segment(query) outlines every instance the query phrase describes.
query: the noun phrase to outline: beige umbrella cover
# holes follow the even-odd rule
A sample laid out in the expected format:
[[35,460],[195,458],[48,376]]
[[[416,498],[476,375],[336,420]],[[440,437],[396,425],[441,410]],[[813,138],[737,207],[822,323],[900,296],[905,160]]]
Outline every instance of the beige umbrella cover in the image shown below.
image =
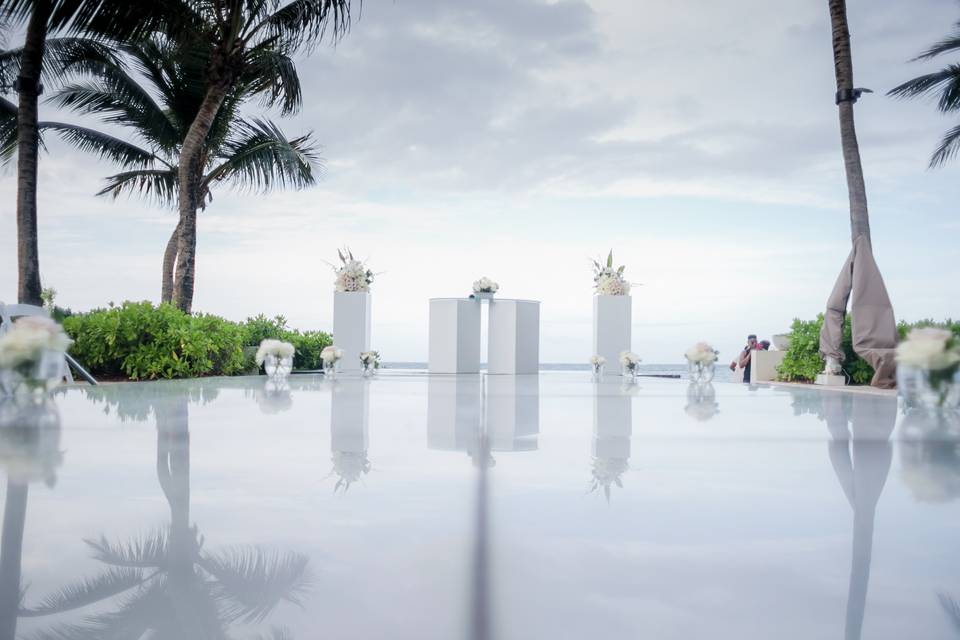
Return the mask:
[[852,338],[854,351],[870,364],[876,372],[870,384],[883,388],[895,388],[895,367],[894,352],[898,337],[892,305],[881,275],[873,257],[870,245],[864,236],[858,236],[829,297],[820,337],[820,352],[822,356],[833,358],[842,363],[845,358],[841,347],[844,320],[848,299],[851,303]]

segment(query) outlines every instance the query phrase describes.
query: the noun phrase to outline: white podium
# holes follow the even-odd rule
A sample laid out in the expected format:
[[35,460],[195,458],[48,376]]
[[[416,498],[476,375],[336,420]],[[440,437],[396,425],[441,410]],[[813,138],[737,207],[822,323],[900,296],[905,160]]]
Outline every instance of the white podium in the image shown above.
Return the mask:
[[628,296],[595,295],[593,305],[593,348],[594,354],[606,357],[607,369],[619,374],[620,368],[618,360],[621,352],[631,350],[632,297]]
[[454,298],[430,299],[429,346],[429,373],[478,373],[480,369],[481,307],[486,304],[489,310],[488,335],[488,374],[534,374],[539,372],[539,301],[504,299],[485,300]]
[[371,298],[369,292],[334,292],[334,303],[333,340],[336,346],[344,351],[344,355],[339,364],[341,371],[352,372],[360,371],[362,367],[359,358],[360,353],[370,350],[371,318]]

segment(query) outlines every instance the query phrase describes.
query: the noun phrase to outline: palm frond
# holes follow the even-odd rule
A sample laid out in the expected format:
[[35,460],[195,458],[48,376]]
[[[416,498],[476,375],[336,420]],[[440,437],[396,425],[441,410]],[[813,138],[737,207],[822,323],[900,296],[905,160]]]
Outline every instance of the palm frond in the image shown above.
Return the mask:
[[39,124],[44,129],[56,131],[60,137],[82,151],[93,153],[102,158],[107,158],[123,167],[129,167],[142,168],[149,167],[160,160],[156,155],[135,145],[92,129],[66,123],[54,122],[44,122]]
[[293,640],[294,637],[291,631],[287,627],[272,627],[267,634],[258,634],[249,640]]
[[221,601],[222,610],[228,619],[260,622],[283,600],[298,604],[309,583],[308,567],[309,559],[303,554],[292,552],[283,553],[268,551],[255,547],[229,549],[213,554],[202,554],[199,562],[201,567],[215,578],[215,592]]
[[84,607],[110,598],[142,584],[143,578],[140,568],[112,568],[99,575],[62,588],[46,597],[37,605],[23,608],[18,614],[23,617],[32,617],[50,615]]
[[250,95],[262,95],[265,106],[279,106],[282,114],[286,115],[294,112],[300,108],[302,101],[302,93],[300,81],[293,59],[286,53],[273,47],[274,42],[266,42],[246,52],[243,72],[239,81],[244,93]]
[[167,554],[168,536],[166,530],[159,530],[126,543],[111,543],[102,535],[98,541],[86,539],[85,543],[91,548],[93,557],[98,560],[107,564],[120,567],[143,568],[153,568],[162,567],[166,564]]
[[5,164],[11,160],[17,148],[17,128],[18,108],[14,103],[0,96],[0,164]]
[[936,168],[943,165],[948,161],[960,154],[960,125],[948,131],[937,148],[932,155],[929,164],[930,168]]
[[946,112],[960,109],[960,64],[952,64],[939,71],[917,77],[902,84],[889,91],[888,95],[900,98],[911,98],[939,93],[938,108],[941,112]]
[[251,35],[267,38],[277,38],[283,41],[284,45],[291,50],[295,50],[304,45],[320,43],[328,33],[336,40],[345,35],[349,28],[351,20],[351,0],[294,0],[278,10],[251,29]]
[[310,134],[289,141],[274,123],[260,119],[238,125],[238,132],[235,137],[224,144],[220,151],[224,161],[208,173],[203,182],[205,188],[217,181],[231,180],[238,186],[262,191],[266,191],[276,186],[300,188],[313,184],[317,180],[312,167],[319,162]]
[[960,22],[958,22],[953,33],[944,38],[933,45],[914,59],[915,61],[928,60],[942,54],[957,50],[960,50]]
[[[41,82],[48,86],[61,86],[76,75],[90,72],[106,64],[120,64],[113,48],[104,43],[89,38],[77,37],[65,37],[63,38],[48,38],[45,42],[44,54],[41,67]],[[19,74],[23,50],[22,46],[0,52],[0,78],[7,84]]]
[[956,631],[960,632],[960,602],[945,593],[939,593],[938,598],[942,607],[946,613]]
[[95,195],[107,195],[117,198],[122,195],[137,195],[147,200],[152,201],[161,206],[175,206],[178,200],[178,177],[175,167],[166,169],[144,169],[123,172],[107,177],[107,185]]

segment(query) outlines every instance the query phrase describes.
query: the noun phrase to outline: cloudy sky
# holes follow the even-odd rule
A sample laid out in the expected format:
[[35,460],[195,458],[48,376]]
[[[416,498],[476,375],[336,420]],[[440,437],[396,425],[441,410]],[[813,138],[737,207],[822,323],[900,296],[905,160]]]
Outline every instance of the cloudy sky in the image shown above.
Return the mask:
[[[501,283],[501,296],[542,300],[541,359],[546,362],[583,362],[590,355],[591,259],[612,249],[634,284],[634,348],[648,362],[678,362],[689,343],[707,338],[731,358],[749,331],[768,336],[821,311],[850,244],[845,182],[839,146],[828,13],[823,0],[475,0],[366,0],[351,33],[336,47],[321,47],[298,64],[305,91],[303,111],[280,123],[291,136],[311,129],[322,144],[326,167],[321,184],[306,191],[255,195],[220,189],[200,220],[195,309],[239,320],[257,313],[284,314],[295,328],[331,328],[333,262],[337,246],[349,246],[380,274],[374,285],[373,345],[389,360],[426,360],[428,297],[467,295],[471,282],[484,274]],[[932,172],[925,165],[941,134],[957,122],[940,116],[929,102],[897,102],[883,95],[891,87],[938,65],[906,62],[960,20],[960,3],[953,0],[848,0],[857,85],[875,89],[856,108],[871,211],[875,252],[900,319],[960,317],[957,202],[960,197],[960,161]],[[112,167],[52,141],[40,164],[40,246],[43,283],[59,290],[58,303],[80,310],[128,299],[159,299],[161,253],[176,215],[133,199],[115,201],[93,196]],[[0,178],[0,300],[16,297],[15,180],[10,166]],[[46,106],[41,118],[73,118]]]

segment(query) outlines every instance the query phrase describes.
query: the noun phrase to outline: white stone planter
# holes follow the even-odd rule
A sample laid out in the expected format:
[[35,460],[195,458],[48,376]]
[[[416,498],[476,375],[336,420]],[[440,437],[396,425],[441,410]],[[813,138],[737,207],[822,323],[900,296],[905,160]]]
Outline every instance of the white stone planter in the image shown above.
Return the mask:
[[370,350],[371,320],[371,296],[369,292],[335,292],[334,305],[333,340],[335,345],[344,351],[344,355],[339,364],[340,371],[348,372],[358,372],[362,369],[359,357],[361,352]]
[[593,354],[603,356],[611,367],[616,366],[621,352],[631,350],[632,338],[631,330],[632,316],[632,298],[628,296],[596,295],[594,299],[593,310]]

